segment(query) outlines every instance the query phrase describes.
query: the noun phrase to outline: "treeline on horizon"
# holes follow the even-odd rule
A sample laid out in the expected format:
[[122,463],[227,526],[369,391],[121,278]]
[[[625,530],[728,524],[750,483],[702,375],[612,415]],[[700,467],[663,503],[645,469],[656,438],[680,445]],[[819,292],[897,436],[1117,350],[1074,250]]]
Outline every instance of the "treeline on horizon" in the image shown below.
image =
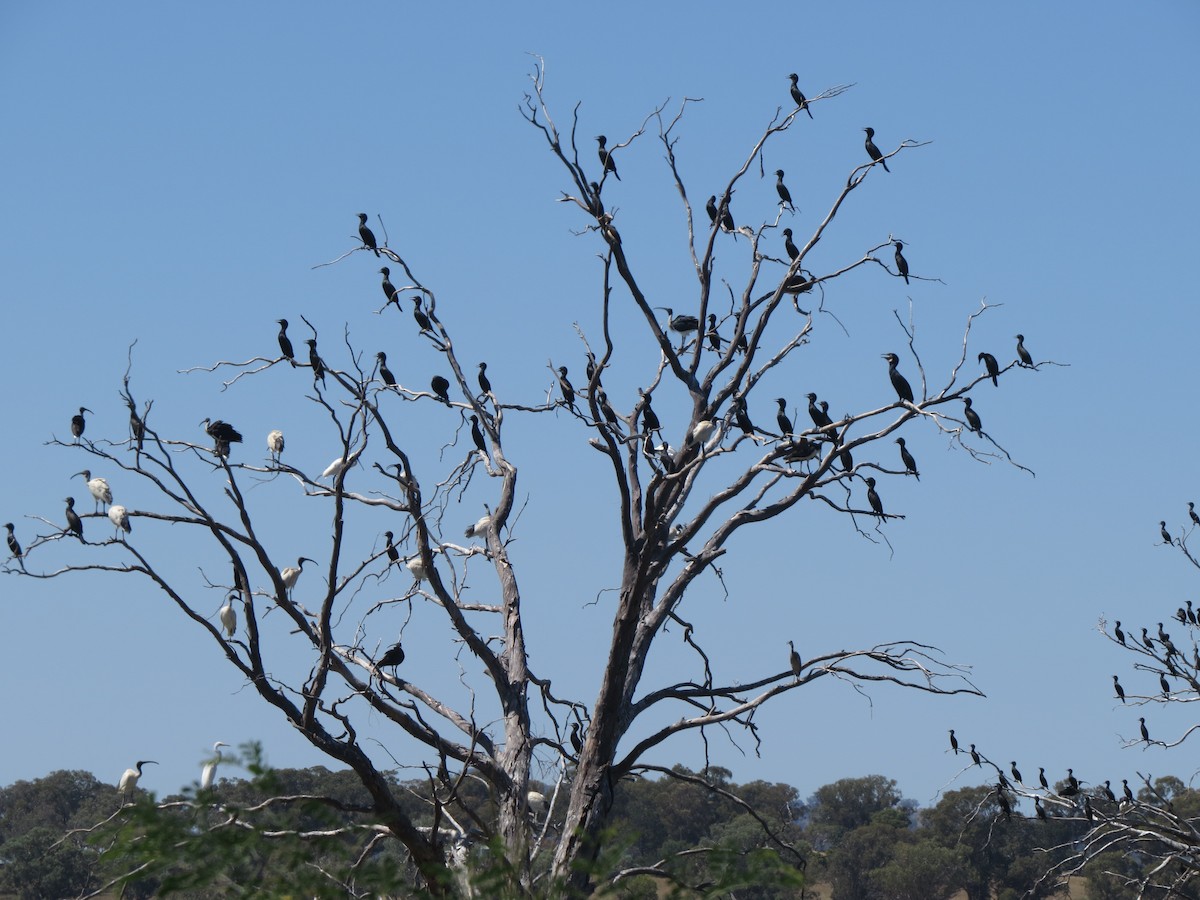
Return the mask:
[[[627,779],[618,786],[614,824],[596,872],[596,883],[610,882],[618,872],[657,865],[671,874],[671,881],[640,874],[619,878],[601,896],[657,899],[665,883],[675,885],[675,896],[702,896],[682,885],[736,884],[738,898],[812,898],[812,884],[825,884],[833,900],[947,900],[962,890],[969,900],[1051,897],[1064,892],[1043,875],[1090,826],[1083,813],[1041,819],[1017,805],[1008,816],[994,786],[975,786],[947,792],[936,805],[923,808],[903,797],[894,780],[881,775],[842,779],[820,788],[804,801],[791,785],[758,781],[736,784],[729,770],[714,767],[700,774],[677,765],[669,776]],[[391,896],[423,896],[397,840],[380,840],[364,853],[378,829],[370,813],[370,799],[354,773],[323,768],[269,769],[252,763],[250,779],[222,777],[209,792],[193,789],[158,799],[139,791],[136,803],[123,807],[117,788],[84,771],[60,771],[0,788],[0,894],[22,898],[83,896],[139,869],[124,888],[123,897],[206,897],[223,894],[347,896],[347,886]],[[444,806],[437,825],[465,858],[485,870],[491,804],[481,783],[469,777],[454,780],[457,801]],[[1113,853],[1093,859],[1071,896],[1107,900],[1137,896],[1138,859]],[[1142,790],[1139,801],[1169,803],[1184,816],[1200,814],[1200,794],[1171,775]],[[426,778],[392,781],[415,820],[433,825],[432,791],[445,786],[432,771]],[[556,841],[555,809],[530,807],[543,839],[535,851],[548,854]],[[1101,788],[1084,788],[1094,808],[1103,815],[1111,804]],[[532,784],[551,803],[554,784]],[[270,802],[279,797],[323,798]]]

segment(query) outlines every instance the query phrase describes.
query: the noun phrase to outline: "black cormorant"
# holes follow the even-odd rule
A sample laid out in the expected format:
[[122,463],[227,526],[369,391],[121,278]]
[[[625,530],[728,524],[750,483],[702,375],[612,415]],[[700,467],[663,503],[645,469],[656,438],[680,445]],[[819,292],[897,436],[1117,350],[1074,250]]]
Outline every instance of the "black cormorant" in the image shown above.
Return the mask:
[[1160,673],[1160,686],[1164,697],[1169,697],[1170,693],[1170,685],[1166,678],[1165,674]]
[[884,518],[883,506],[880,498],[875,489],[876,480],[872,477],[867,477],[865,480],[868,486],[867,495],[868,502],[874,514],[880,518]]
[[1079,784],[1078,780],[1073,774],[1073,769],[1068,768],[1067,785],[1058,794],[1065,797],[1078,795],[1079,791]]
[[472,439],[477,449],[485,454],[487,453],[486,443],[482,432],[480,428],[477,416],[471,415],[469,418],[472,424],[471,429]]
[[1014,778],[1017,783],[1023,783],[1023,779],[1019,770],[1016,765],[1015,761],[1011,761],[1010,765],[1010,769]]
[[558,382],[562,395],[563,403],[569,408],[574,409],[575,391],[568,378],[568,372],[567,367],[561,366],[558,370]]
[[383,276],[381,286],[387,300],[387,304],[396,303],[398,310],[403,311],[400,302],[398,289],[390,282],[390,269],[387,267],[382,267],[379,271]]
[[900,437],[894,440],[899,445],[901,458],[906,470],[906,474],[913,474],[919,482],[919,472],[912,454],[907,450],[904,438]]
[[706,211],[710,219],[710,224],[715,225],[719,217],[719,213],[717,207],[715,194],[710,196],[706,204]]
[[1149,637],[1147,628],[1144,627],[1141,629],[1142,633],[1142,645],[1153,652],[1154,648],[1153,641]]
[[779,405],[779,409],[777,413],[777,423],[783,437],[790,437],[793,433],[793,426],[792,422],[786,413],[786,399],[781,397],[776,400]]
[[1115,803],[1116,799],[1115,795],[1111,789],[1111,784],[1110,780],[1105,780],[1104,785],[1103,792],[1106,800],[1111,803]]
[[478,382],[481,390],[485,395],[490,394],[492,390],[492,386],[486,374],[487,362],[479,362]]
[[870,127],[866,127],[863,129],[866,134],[864,145],[867,152],[872,161],[880,163],[886,171],[890,171],[882,154],[873,141],[874,129]]
[[1033,367],[1033,362],[1031,354],[1027,350],[1024,345],[1024,336],[1021,334],[1016,334],[1017,341],[1016,352],[1021,365],[1028,367]]
[[978,353],[977,359],[984,364],[986,370],[988,375],[992,380],[994,385],[998,387],[998,380],[999,368],[997,360],[992,354],[985,352]]
[[1173,544],[1172,537],[1166,528],[1165,521],[1160,521],[1160,534],[1164,542],[1168,544]]
[[[817,406],[817,397],[816,393],[811,392],[806,395],[809,401],[808,410],[810,417],[817,429],[821,429],[832,424],[830,417]],[[832,436],[827,431],[826,436]]]
[[912,389],[908,381],[898,372],[897,367],[900,358],[895,353],[888,353],[881,356],[890,363],[888,373],[892,384],[900,400],[913,404],[914,398]]
[[7,545],[12,557],[19,560],[23,557],[22,549],[14,533],[14,526],[12,522],[4,524],[7,531]]
[[1114,636],[1122,646],[1126,646],[1126,640],[1125,635],[1121,628],[1121,624],[1119,620],[1116,619],[1114,629]]
[[799,255],[799,250],[794,243],[792,238],[793,234],[791,228],[785,228],[782,232],[785,240],[784,247],[790,261],[794,261]]
[[734,421],[744,434],[751,436],[755,435],[756,429],[748,416],[748,412],[745,401],[743,397],[737,397],[733,403]]
[[1011,819],[1012,811],[1011,804],[1006,795],[1003,783],[1003,776],[1001,773],[1001,782],[996,785],[997,799],[999,805],[1003,816],[1007,820]]
[[359,212],[358,216],[360,224],[358,229],[360,237],[365,247],[373,251],[378,258],[380,256],[376,239],[373,233],[366,223],[368,218],[367,214]]
[[723,195],[720,202],[719,211],[722,227],[731,232],[736,230],[735,225],[730,208],[732,191],[727,190]]
[[970,430],[982,436],[981,424],[981,420],[978,414],[972,407],[972,399],[969,397],[963,397],[964,407],[964,416]]
[[67,523],[67,531],[73,534],[82,542],[84,541],[83,534],[83,525],[82,520],[78,514],[74,509],[74,497],[65,498],[66,505],[65,516]]
[[450,383],[445,377],[436,374],[431,380],[431,391],[445,404],[450,407],[450,400],[448,394]]
[[894,241],[895,249],[895,260],[898,272],[904,279],[907,285],[910,283],[909,278],[909,267],[907,261],[902,253],[903,245],[901,241]]
[[595,138],[598,143],[598,154],[602,167],[602,171],[606,173],[611,172],[617,180],[621,180],[613,159],[606,147],[606,136],[600,135]]
[[789,659],[790,668],[794,676],[799,679],[802,669],[802,662],[800,654],[795,650],[793,640],[788,641],[790,650]]
[[1121,701],[1122,703],[1126,702],[1124,689],[1119,682],[1118,676],[1114,674],[1113,677],[1113,682],[1116,695]]
[[710,349],[716,352],[720,352],[722,347],[722,340],[717,330],[716,319],[715,314],[708,314],[708,325],[706,335],[709,342]]
[[808,113],[811,120],[813,117],[807,99],[798,86],[798,75],[794,73],[788,75],[790,82],[790,93],[793,100],[797,105],[798,108]]
[[643,420],[645,432],[648,434],[659,431],[661,427],[660,421],[651,406],[651,394],[642,392],[639,387],[639,392],[643,397],[644,401],[643,408]]
[[1049,790],[1049,786],[1048,781],[1044,773],[1044,767],[1039,767],[1039,782],[1043,790]]
[[1047,821],[1047,815],[1045,809],[1041,806],[1040,799],[1041,798],[1034,796],[1036,818],[1042,821]]
[[400,556],[397,549],[394,544],[394,534],[390,531],[385,531],[384,534],[386,541],[386,554],[391,564],[400,562]]
[[83,414],[92,412],[91,410],[81,406],[78,413],[71,418],[70,430],[77,443],[82,436],[86,427],[86,422]]
[[306,339],[309,349],[309,359],[314,379],[314,383],[319,379],[324,387],[325,383],[325,366],[317,351],[315,339]]
[[289,322],[285,319],[278,319],[277,322],[281,327],[278,334],[278,343],[283,357],[289,360],[290,364],[295,368],[294,350],[292,342],[286,332]]
[[949,729],[949,740],[952,751],[957,755],[959,752],[959,746],[954,729]]
[[421,332],[423,333],[431,330],[431,324],[429,319],[422,309],[422,297],[418,295],[413,298],[414,307],[413,312],[413,317]]
[[379,374],[386,386],[395,386],[397,382],[393,374],[387,366],[385,352],[381,351],[377,353],[377,357],[379,364]]
[[777,182],[776,187],[781,203],[786,206],[794,212],[795,208],[789,191],[783,182],[784,174],[784,170],[778,169],[775,173],[777,177]]
[[981,766],[981,757],[973,743],[969,744],[969,752],[975,766]]
[[1140,729],[1141,739],[1149,744],[1150,739],[1147,727],[1145,723],[1144,717],[1139,717]]
[[572,747],[577,757],[581,753],[583,746],[583,741],[580,732],[580,727],[578,722],[571,722],[571,730],[569,738]]
[[1122,779],[1124,797],[1127,802],[1132,803],[1134,802],[1134,795],[1128,784],[1127,779]]
[[1194,508],[1195,504],[1191,500],[1187,504],[1189,512],[1189,517],[1193,524],[1194,525],[1200,525],[1200,514],[1197,514]]

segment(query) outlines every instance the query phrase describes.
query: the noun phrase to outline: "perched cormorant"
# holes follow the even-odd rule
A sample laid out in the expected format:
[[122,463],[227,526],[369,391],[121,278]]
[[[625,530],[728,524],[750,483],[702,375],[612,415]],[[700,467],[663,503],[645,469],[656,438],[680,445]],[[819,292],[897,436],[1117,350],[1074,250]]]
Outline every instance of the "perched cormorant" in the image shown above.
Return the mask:
[[808,410],[810,417],[817,429],[821,429],[832,424],[831,420],[827,413],[818,408],[816,401],[817,397],[816,393],[811,392],[806,395],[809,401]]
[[1172,538],[1169,532],[1167,531],[1165,521],[1160,521],[1160,533],[1164,542],[1168,544],[1173,544]]
[[1039,782],[1043,790],[1049,790],[1049,786],[1048,781],[1044,773],[1044,767],[1039,767]]
[[1132,803],[1134,802],[1134,795],[1128,784],[1127,779],[1122,779],[1124,797],[1127,802]]
[[575,391],[568,378],[568,372],[567,367],[561,366],[558,370],[558,382],[562,395],[563,403],[569,408],[574,409]]
[[1186,600],[1186,615],[1190,624],[1195,625],[1200,624],[1197,619],[1197,615],[1193,609],[1193,605],[1191,600]]
[[1090,797],[1085,795],[1084,800],[1084,811],[1086,818],[1090,821],[1095,821],[1095,814],[1090,802]]
[[872,477],[867,477],[865,480],[868,486],[867,495],[868,502],[874,514],[880,518],[884,518],[883,506],[880,498],[875,489],[876,480]]
[[278,334],[278,343],[283,357],[287,359],[294,368],[296,365],[294,355],[294,349],[289,337],[286,332],[289,322],[285,319],[278,319],[277,322],[281,327]]
[[593,214],[598,218],[604,215],[606,211],[601,196],[601,190],[600,186],[597,182],[593,181],[589,183],[592,193],[592,197],[589,203],[589,207]]
[[380,257],[376,239],[373,233],[366,223],[368,218],[367,214],[359,212],[358,216],[360,224],[358,229],[360,237],[365,247],[373,251],[376,256]]
[[779,405],[779,410],[777,413],[777,423],[782,436],[789,437],[793,434],[793,426],[792,422],[786,413],[786,399],[781,397],[776,400]]
[[900,437],[894,440],[899,445],[901,458],[906,470],[906,474],[913,474],[919,482],[919,472],[912,454],[907,450],[904,437]]
[[1020,364],[1027,367],[1033,367],[1033,362],[1031,354],[1027,350],[1024,345],[1024,336],[1021,334],[1016,334],[1017,343],[1016,350]]
[[1036,818],[1042,821],[1047,821],[1047,815],[1045,809],[1041,806],[1040,799],[1041,798],[1034,796]]
[[753,436],[757,430],[749,418],[745,401],[743,397],[737,397],[733,403],[734,421],[745,435]]
[[1003,816],[1006,820],[1011,820],[1012,811],[1011,804],[1006,795],[1003,783],[1003,776],[1001,773],[1001,782],[996,784],[997,800]]
[[999,368],[997,360],[992,354],[985,352],[978,353],[978,361],[983,363],[988,375],[992,379],[994,386],[998,386],[998,380]]
[[900,358],[895,353],[888,353],[881,356],[890,363],[888,373],[892,384],[900,400],[910,403],[914,401],[913,391],[908,381],[898,372],[897,367]]
[[1140,729],[1141,739],[1149,744],[1150,740],[1148,730],[1143,717],[1139,717]]
[[898,272],[904,279],[907,285],[910,283],[909,278],[909,267],[907,261],[902,253],[903,245],[901,241],[894,241],[895,249],[895,260]]
[[1141,629],[1142,633],[1142,645],[1153,652],[1154,646],[1152,639],[1149,638],[1147,628],[1144,627]]
[[606,147],[606,136],[600,135],[595,138],[598,143],[598,154],[602,167],[604,173],[611,172],[617,180],[621,180],[613,159]]
[[569,738],[572,747],[577,757],[581,753],[583,746],[583,741],[580,732],[580,727],[578,722],[573,721],[571,724],[571,730]]
[[795,650],[793,640],[788,641],[790,650],[789,659],[790,667],[793,674],[798,680],[802,670],[802,662],[800,654]]
[[396,303],[398,310],[402,311],[400,304],[398,289],[390,282],[390,269],[387,267],[382,267],[379,271],[383,276],[381,286],[387,300],[387,304]]
[[377,668],[396,667],[404,662],[405,656],[401,643],[398,642],[384,653],[379,659],[376,664]]
[[873,141],[874,129],[870,127],[866,127],[863,129],[866,134],[864,145],[867,152],[872,161],[880,163],[886,171],[890,171],[882,154]]
[[431,324],[429,318],[422,310],[422,297],[418,295],[413,298],[414,307],[413,312],[413,317],[421,332],[423,333],[431,330]]
[[471,429],[472,439],[477,449],[485,454],[487,453],[486,445],[483,434],[480,428],[477,416],[471,415],[469,418],[472,424]]
[[377,353],[377,357],[379,364],[379,373],[381,378],[387,386],[395,386],[397,383],[393,374],[387,366],[385,352],[381,351]]
[[1117,696],[1123,704],[1126,702],[1124,688],[1119,684],[1118,676],[1114,674],[1113,677],[1114,688]]
[[398,563],[400,559],[398,551],[394,544],[394,534],[390,531],[385,531],[384,534],[386,541],[386,554],[389,559],[390,563]]
[[23,555],[22,549],[14,533],[14,526],[12,522],[4,524],[7,531],[7,545],[12,557],[20,560]]
[[487,362],[481,362],[478,364],[479,370],[478,377],[478,381],[481,391],[486,395],[491,393],[492,389],[491,383],[486,374]]
[[309,359],[314,379],[314,384],[319,379],[324,387],[325,383],[325,366],[316,349],[316,339],[310,339],[305,340],[309,347]]
[[1121,628],[1121,624],[1119,620],[1116,619],[1114,629],[1114,636],[1122,646],[1126,646],[1126,640],[1125,635]]
[[969,752],[975,766],[981,766],[981,757],[973,743],[969,744]]
[[1160,673],[1160,686],[1164,697],[1169,697],[1170,693],[1170,685],[1166,678],[1165,674]]
[[782,232],[785,240],[784,247],[790,261],[794,261],[799,255],[799,250],[794,243],[792,238],[793,234],[791,228],[784,228]]
[[735,225],[730,208],[732,191],[727,190],[723,195],[720,202],[719,211],[722,227],[731,232],[736,230]]
[[969,397],[963,397],[964,407],[964,416],[970,430],[982,436],[981,420],[978,414],[972,407],[972,399]]
[[67,531],[74,535],[82,542],[84,541],[83,534],[83,525],[82,520],[78,514],[74,509],[74,497],[69,497],[64,499],[66,504],[65,516],[67,523]]
[[710,196],[706,204],[706,211],[710,219],[710,224],[715,225],[719,217],[719,214],[716,203],[716,197],[715,194]]
[[708,326],[706,331],[706,335],[711,350],[719,353],[722,348],[722,340],[717,329],[715,314],[710,313],[708,316]]
[[1191,500],[1187,504],[1189,512],[1189,517],[1194,525],[1200,525],[1200,514],[1197,514],[1194,508],[1195,504]]
[[1011,761],[1010,765],[1010,769],[1014,778],[1017,783],[1023,783],[1023,779],[1015,761]]
[[450,383],[445,377],[436,374],[431,380],[431,389],[435,396],[449,407],[450,401],[448,394]]
[[790,93],[793,100],[797,105],[798,108],[808,113],[811,120],[813,117],[807,99],[798,86],[798,75],[794,73],[788,75],[790,82]]
[[91,410],[81,406],[78,413],[72,417],[70,426],[72,435],[77,443],[82,436],[86,427],[86,422],[83,414],[92,412]]
[[949,729],[949,740],[952,751],[957,755],[959,752],[959,746],[954,729]]
[[1073,774],[1073,769],[1068,768],[1067,785],[1062,790],[1058,792],[1060,796],[1066,797],[1078,795],[1079,791],[1079,783],[1077,779]]
[[794,205],[789,191],[783,182],[784,174],[784,170],[778,169],[775,173],[777,177],[776,189],[780,199],[781,203],[793,211],[795,211]]
[[644,393],[639,387],[639,394],[644,398],[643,410],[642,414],[645,432],[648,434],[659,431],[661,427],[661,423],[651,406],[651,393]]
[[1112,803],[1116,803],[1116,799],[1115,795],[1111,789],[1111,784],[1110,780],[1106,780],[1104,783],[1103,793],[1104,792],[1105,799]]

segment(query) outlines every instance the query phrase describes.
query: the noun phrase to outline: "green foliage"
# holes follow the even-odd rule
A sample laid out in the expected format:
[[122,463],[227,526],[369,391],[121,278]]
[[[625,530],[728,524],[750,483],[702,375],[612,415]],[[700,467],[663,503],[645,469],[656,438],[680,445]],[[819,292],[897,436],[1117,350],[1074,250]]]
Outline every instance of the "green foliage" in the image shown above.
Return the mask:
[[75,841],[63,838],[62,833],[52,828],[39,825],[4,843],[0,848],[3,864],[0,868],[0,891],[10,893],[23,900],[40,900],[40,898],[77,896],[94,885],[93,872],[96,863],[95,854]]

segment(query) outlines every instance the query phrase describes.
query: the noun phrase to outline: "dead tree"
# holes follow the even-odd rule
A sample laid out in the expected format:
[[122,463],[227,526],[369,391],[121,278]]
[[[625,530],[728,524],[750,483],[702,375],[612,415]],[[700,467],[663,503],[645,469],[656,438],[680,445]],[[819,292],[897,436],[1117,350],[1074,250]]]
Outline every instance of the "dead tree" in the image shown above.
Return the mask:
[[[911,318],[894,314],[900,358],[880,347],[879,397],[872,407],[834,418],[811,393],[812,427],[764,428],[776,399],[755,390],[836,321],[843,274],[865,267],[898,290],[901,276],[887,261],[897,245],[885,228],[864,254],[817,271],[809,258],[844,206],[879,171],[873,158],[847,160],[848,177],[807,239],[785,257],[779,227],[786,209],[773,201],[731,212],[735,193],[794,128],[819,128],[801,108],[778,110],[725,183],[713,189],[715,216],[697,218],[677,164],[678,127],[691,100],[670,117],[656,109],[636,132],[607,146],[610,161],[656,140],[677,190],[694,280],[691,308],[680,310],[681,284],[664,319],[643,287],[638,249],[621,239],[621,198],[591,149],[578,153],[579,108],[565,137],[549,115],[540,63],[521,111],[567,175],[561,200],[577,209],[579,244],[600,257],[596,331],[579,326],[573,387],[559,365],[568,351],[510,353],[506,366],[552,355],[545,398],[511,398],[494,373],[487,383],[461,361],[452,336],[458,304],[439,306],[436,285],[390,245],[384,228],[377,246],[357,245],[334,261],[349,266],[387,256],[383,328],[407,328],[440,355],[442,373],[381,375],[347,337],[340,346],[310,323],[310,357],[269,356],[189,370],[225,376],[221,389],[255,390],[264,372],[303,380],[316,420],[338,454],[322,474],[291,463],[284,436],[273,431],[260,461],[230,424],[212,420],[193,435],[163,435],[125,377],[122,406],[142,410],[136,438],[53,443],[110,476],[118,502],[130,482],[148,499],[126,507],[133,531],[107,538],[88,521],[89,545],[68,540],[54,519],[5,570],[39,580],[100,571],[143,575],[168,597],[260,695],[318,750],[354,771],[371,796],[375,830],[403,843],[421,880],[436,894],[453,892],[463,839],[469,831],[501,849],[513,891],[528,892],[540,876],[586,890],[605,874],[593,870],[618,781],[643,771],[666,773],[662,758],[671,738],[718,729],[759,744],[753,714],[767,701],[830,677],[859,692],[882,682],[936,694],[978,693],[964,670],[909,636],[854,650],[801,647],[802,659],[790,659],[781,639],[778,659],[713,659],[686,613],[689,590],[701,580],[723,585],[720,561],[735,534],[800,514],[801,500],[808,516],[848,516],[858,533],[878,542],[903,516],[879,498],[887,479],[917,474],[892,446],[902,429],[928,428],[976,458],[1012,460],[990,433],[967,422],[963,401],[988,372],[967,372],[972,327],[988,305],[968,314],[962,344],[937,358],[951,362],[949,377],[933,385],[919,353]],[[521,551],[517,462],[506,451],[509,421],[519,415],[543,429],[569,429],[579,453],[607,459],[612,523],[622,560],[609,585],[612,608],[608,652],[591,696],[561,696],[527,651],[519,572],[541,561]],[[464,704],[435,676],[405,668],[403,647],[446,636],[486,673]],[[270,496],[285,497],[312,517],[309,570],[284,574],[298,554],[269,548]],[[399,762],[428,773],[427,817],[406,815],[383,772]],[[664,684],[644,683],[651,647],[661,640],[682,640],[693,657],[692,671]],[[203,585],[174,562],[183,534],[206,546]],[[398,748],[384,752],[359,737],[365,720],[387,722]],[[386,516],[387,538],[365,548],[358,516]],[[613,328],[616,308],[634,310],[644,334],[634,340]],[[401,417],[415,409],[439,416],[440,433],[409,429]],[[233,594],[239,625],[230,637],[212,611]],[[466,780],[487,786],[487,808],[462,800]],[[921,143],[906,139],[881,155],[895,163]],[[839,86],[807,99],[808,106],[831,101],[846,89]],[[553,792],[531,791],[531,779],[546,773]],[[650,161],[644,154],[619,160],[627,172]],[[640,341],[653,348],[649,355],[615,351]],[[303,653],[303,668],[280,660],[284,650]],[[1023,373],[1016,360],[999,368],[999,378]],[[917,284],[925,261],[906,275]]]

